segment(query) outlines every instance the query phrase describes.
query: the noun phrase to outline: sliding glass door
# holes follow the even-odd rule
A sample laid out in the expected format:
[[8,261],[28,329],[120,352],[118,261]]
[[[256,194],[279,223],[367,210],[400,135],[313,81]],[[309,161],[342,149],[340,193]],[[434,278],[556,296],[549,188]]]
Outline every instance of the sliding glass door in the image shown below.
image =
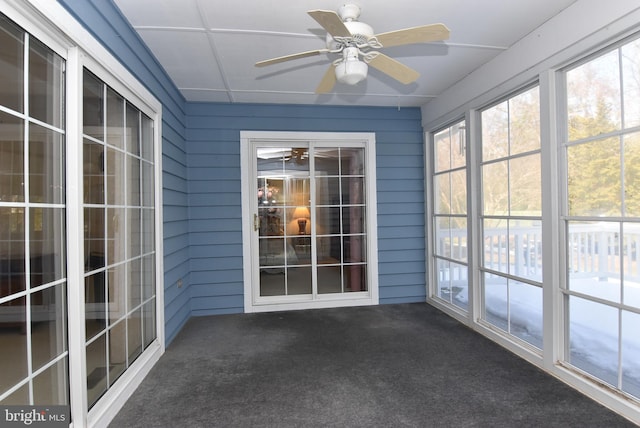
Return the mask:
[[370,256],[372,235],[369,223],[371,214],[371,168],[367,166],[367,152],[372,149],[361,140],[356,143],[347,141],[320,142],[297,139],[293,141],[284,140],[277,142],[262,140],[251,142],[247,156],[252,156],[248,164],[253,166],[249,174],[251,200],[245,201],[247,211],[252,213],[251,249],[251,277],[255,278],[250,289],[252,303],[259,305],[290,304],[331,299],[335,301],[372,298]]
[[5,17],[0,16],[0,107],[0,405],[34,404],[65,405],[69,403],[67,327],[67,312],[65,179],[64,60]]
[[155,278],[153,121],[113,89],[85,69],[83,80],[84,141],[83,146],[84,206],[85,316],[88,405],[93,405],[114,383],[156,337],[155,324]]
[[[48,46],[0,13],[0,209],[0,405],[16,405],[29,412],[32,406],[70,406],[72,422],[78,426],[86,425],[89,412],[109,389],[124,390],[141,371],[143,361],[126,382],[116,383],[137,360],[150,361],[163,350],[158,333],[157,289],[158,275],[158,174],[157,133],[154,117],[160,106],[151,107],[134,94],[85,55],[80,60],[51,40]],[[103,400],[97,413],[99,419],[114,399]],[[89,71],[91,67],[100,69],[101,78]],[[77,182],[66,178],[83,177]]]

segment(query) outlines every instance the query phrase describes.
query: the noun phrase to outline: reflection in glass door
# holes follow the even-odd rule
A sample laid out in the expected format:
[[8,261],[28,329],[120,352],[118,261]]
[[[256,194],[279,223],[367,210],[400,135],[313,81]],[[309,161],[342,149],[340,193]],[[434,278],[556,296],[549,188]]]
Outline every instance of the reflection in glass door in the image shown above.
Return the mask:
[[254,229],[257,233],[257,281],[252,290],[258,300],[285,301],[315,300],[322,297],[335,298],[355,293],[368,294],[366,206],[365,148],[361,145],[354,147],[342,147],[336,143],[330,146],[308,142],[289,145],[255,144],[253,153],[256,163],[254,186],[251,191],[255,192]]

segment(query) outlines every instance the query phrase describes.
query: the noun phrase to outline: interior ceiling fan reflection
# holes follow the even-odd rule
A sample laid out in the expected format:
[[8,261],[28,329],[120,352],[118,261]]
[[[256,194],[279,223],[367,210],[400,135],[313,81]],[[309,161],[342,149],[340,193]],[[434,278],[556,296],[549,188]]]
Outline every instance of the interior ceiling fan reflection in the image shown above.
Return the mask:
[[444,40],[449,37],[449,29],[443,24],[439,23],[403,29],[379,34],[375,34],[371,26],[357,20],[360,15],[360,7],[353,4],[344,4],[338,11],[314,10],[306,12],[327,31],[326,48],[293,54],[256,62],[257,67],[265,66],[326,53],[340,55],[328,68],[315,92],[319,94],[330,92],[337,82],[354,85],[366,78],[369,65],[402,83],[409,84],[416,81],[420,75],[417,71],[378,51],[378,49],[396,46]]

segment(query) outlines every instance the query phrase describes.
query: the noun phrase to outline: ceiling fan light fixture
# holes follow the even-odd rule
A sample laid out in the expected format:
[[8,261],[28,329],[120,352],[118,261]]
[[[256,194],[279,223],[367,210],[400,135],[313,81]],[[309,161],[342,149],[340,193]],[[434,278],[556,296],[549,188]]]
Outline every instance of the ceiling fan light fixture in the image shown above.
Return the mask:
[[365,79],[367,77],[368,69],[368,65],[359,59],[359,53],[357,48],[349,47],[343,51],[343,60],[335,66],[335,74],[337,81],[345,84],[354,85]]
[[367,77],[368,67],[365,62],[358,60],[341,61],[335,68],[336,79],[340,82],[345,84],[354,85],[365,79]]

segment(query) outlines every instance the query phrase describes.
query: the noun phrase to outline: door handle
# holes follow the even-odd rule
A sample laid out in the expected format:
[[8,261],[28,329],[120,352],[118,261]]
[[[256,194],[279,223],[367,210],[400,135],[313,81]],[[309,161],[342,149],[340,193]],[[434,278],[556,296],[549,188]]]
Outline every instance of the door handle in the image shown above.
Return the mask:
[[256,214],[254,214],[254,231],[258,231],[260,227],[260,219],[258,215]]

